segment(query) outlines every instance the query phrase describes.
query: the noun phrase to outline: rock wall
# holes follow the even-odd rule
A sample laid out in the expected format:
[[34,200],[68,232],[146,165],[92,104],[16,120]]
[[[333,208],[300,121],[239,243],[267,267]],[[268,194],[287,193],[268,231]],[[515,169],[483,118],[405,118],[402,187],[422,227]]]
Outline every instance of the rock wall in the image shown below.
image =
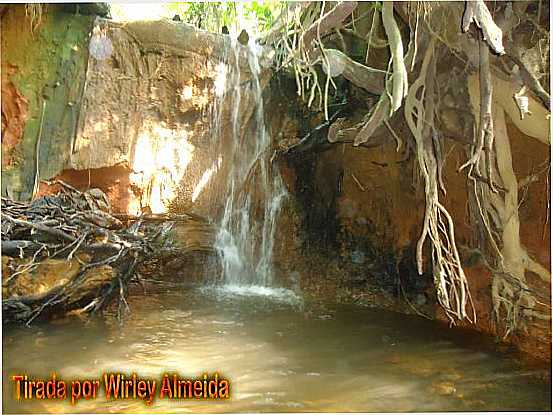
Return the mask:
[[[231,67],[238,64],[244,86],[241,100],[240,135],[248,134],[252,128],[251,117],[255,102],[248,84],[251,77],[246,48],[240,44],[232,45],[229,37],[198,30],[186,24],[167,20],[118,24],[108,20],[66,13],[63,7],[49,7],[34,32],[29,29],[18,39],[20,26],[26,19],[24,6],[13,6],[2,16],[2,92],[4,102],[2,118],[7,134],[3,138],[3,194],[16,199],[30,199],[37,189],[39,194],[54,191],[55,187],[40,180],[61,179],[82,189],[98,186],[111,197],[114,208],[121,212],[137,214],[144,210],[159,213],[169,210],[186,210],[208,217],[214,217],[221,205],[223,178],[229,161],[224,156],[226,143],[231,139],[230,117],[233,106],[231,94],[225,94],[225,79]],[[89,53],[89,45],[99,34],[106,34],[102,41],[111,44],[111,53],[103,60]],[[265,70],[261,76],[262,86],[267,82],[268,74]]]
[[[185,24],[171,21],[139,22],[125,25],[69,13],[52,5],[34,31],[27,27],[24,5],[7,7],[2,16],[2,194],[17,199],[29,199],[35,190],[37,179],[61,179],[81,189],[99,187],[107,193],[115,209],[121,212],[184,210],[215,219],[221,206],[226,173],[231,160],[225,158],[225,147],[231,138],[232,96],[223,94],[225,71],[236,59],[227,37],[196,30]],[[282,284],[311,293],[338,296],[424,314],[446,320],[436,302],[428,263],[422,276],[416,273],[414,248],[421,232],[424,203],[421,182],[413,154],[407,159],[392,141],[374,148],[354,148],[349,144],[336,144],[297,156],[280,156],[277,161],[289,193],[281,214],[275,244],[276,269]],[[444,176],[448,195],[440,198],[454,218],[457,238],[478,315],[476,329],[500,335],[493,322],[490,291],[491,275],[470,248],[473,236],[468,217],[466,179],[457,169],[466,159],[465,149],[458,142],[448,141]],[[296,98],[294,80],[273,79],[266,91],[266,117],[276,148],[288,148],[323,120],[308,117]],[[522,241],[533,257],[550,269],[549,186],[546,174],[540,174],[523,189],[520,211]],[[519,180],[535,172],[549,155],[549,147],[522,134],[514,125],[508,126],[516,172]],[[509,341],[534,356],[550,360],[551,330],[549,324],[536,321],[525,332],[509,337]],[[244,47],[236,46],[244,86],[239,124],[242,139],[253,132],[252,113],[256,101],[248,85],[250,78]],[[112,45],[112,53],[107,60],[97,60],[87,52],[94,25],[103,28]],[[529,284],[550,302],[550,286],[529,274]],[[407,127],[393,119],[392,126],[399,137],[411,137]],[[39,193],[53,192],[56,186],[40,182]],[[181,262],[164,264],[175,271],[183,268]],[[269,73],[263,72],[261,82],[267,86]]]
[[71,140],[76,128],[88,56],[88,35],[95,17],[65,13],[55,5],[46,6],[37,24],[32,24],[25,11],[25,5],[10,5],[3,10],[1,18],[2,78],[2,195],[25,200],[31,198],[37,179],[50,179],[63,169],[69,157]]

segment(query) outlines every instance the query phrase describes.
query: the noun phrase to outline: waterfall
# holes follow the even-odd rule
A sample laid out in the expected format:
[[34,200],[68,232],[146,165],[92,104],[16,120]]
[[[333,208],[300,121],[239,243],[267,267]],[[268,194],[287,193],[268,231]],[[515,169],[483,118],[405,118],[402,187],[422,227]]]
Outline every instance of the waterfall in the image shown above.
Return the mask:
[[[222,133],[220,120],[223,102],[230,99],[232,134],[231,144],[227,144],[225,156],[230,164],[227,177],[224,211],[216,238],[215,245],[222,264],[222,278],[225,284],[233,286],[253,286],[268,287],[273,284],[273,272],[272,261],[274,240],[278,217],[286,192],[278,169],[271,166],[271,140],[265,124],[259,61],[260,48],[250,42],[247,48],[248,65],[250,77],[249,81],[242,80],[239,62],[245,48],[235,43],[231,43],[230,52],[234,54],[233,65],[227,66],[224,75],[225,91],[220,98],[217,116],[218,134]],[[249,120],[240,117],[246,109],[244,104],[253,100],[255,104],[252,116],[254,131],[246,130]],[[249,101],[242,98],[245,93],[250,94]]]

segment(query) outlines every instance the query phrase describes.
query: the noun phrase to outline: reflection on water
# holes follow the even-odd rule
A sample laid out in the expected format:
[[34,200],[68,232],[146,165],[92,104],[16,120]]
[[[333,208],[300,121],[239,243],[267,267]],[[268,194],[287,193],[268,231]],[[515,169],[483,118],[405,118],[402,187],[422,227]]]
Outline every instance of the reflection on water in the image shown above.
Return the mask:
[[[206,412],[425,411],[514,410],[551,410],[550,384],[536,380],[531,371],[517,368],[511,358],[495,354],[477,338],[462,337],[424,320],[390,313],[349,306],[304,304],[297,301],[281,301],[285,293],[258,295],[227,290],[186,289],[168,285],[149,289],[146,296],[130,297],[131,313],[122,327],[112,318],[94,320],[85,325],[79,321],[66,321],[29,328],[5,329],[3,343],[3,408],[5,412]],[[54,370],[64,378],[99,378],[102,373],[120,370],[160,379],[164,372],[178,372],[180,376],[193,377],[217,371],[232,381],[230,401],[156,400],[153,406],[146,407],[142,400],[106,401],[102,393],[97,400],[81,400],[75,407],[64,401],[15,401],[13,384],[7,376],[20,372],[46,377]]]

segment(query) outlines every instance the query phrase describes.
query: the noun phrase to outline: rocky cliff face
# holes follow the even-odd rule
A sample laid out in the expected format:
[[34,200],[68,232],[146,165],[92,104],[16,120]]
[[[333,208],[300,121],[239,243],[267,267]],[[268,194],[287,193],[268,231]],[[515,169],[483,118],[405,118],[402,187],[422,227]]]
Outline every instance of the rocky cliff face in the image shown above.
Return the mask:
[[70,153],[71,138],[76,128],[88,56],[88,34],[92,27],[93,17],[75,15],[56,11],[56,7],[52,5],[51,12],[42,13],[38,26],[27,17],[24,5],[10,5],[2,11],[2,131],[2,194],[17,199],[29,199],[39,178],[45,179],[53,177],[63,169]]
[[[20,30],[21,22],[26,21],[23,6],[10,6],[2,16],[2,193],[16,199],[29,199],[34,192],[47,193],[57,188],[38,181],[58,178],[80,188],[99,187],[107,193],[115,209],[125,213],[185,211],[216,219],[221,207],[226,174],[230,161],[225,156],[225,146],[230,138],[232,99],[220,100],[226,64],[234,64],[228,37],[202,32],[178,22],[136,22],[124,26],[88,16],[76,16],[52,7],[36,31]],[[393,144],[355,148],[346,143],[328,145],[324,128],[320,137],[325,144],[313,151],[279,155],[276,159],[290,194],[282,211],[275,243],[275,265],[282,284],[316,294],[320,293],[425,314],[432,318],[447,320],[436,303],[429,262],[420,276],[416,271],[414,248],[421,231],[425,199],[414,156]],[[548,157],[549,147],[522,134],[514,124],[508,124],[515,169],[521,186],[521,241],[541,264],[550,268],[549,185],[546,174],[536,174]],[[457,240],[477,313],[476,329],[502,336],[495,324],[491,301],[491,276],[478,252],[471,249],[473,233],[468,220],[466,177],[457,170],[467,157],[461,143],[451,141],[444,150],[447,197],[443,200],[455,223]],[[294,94],[294,81],[283,79],[268,83],[269,73],[263,72],[261,82],[266,87],[266,119],[277,150],[286,150],[324,120],[307,118]],[[531,355],[550,360],[551,331],[548,323],[533,321],[526,331],[511,336],[508,340]],[[255,100],[249,88],[247,60],[241,58],[243,82],[242,103],[244,110],[239,116],[240,136],[246,139],[255,126],[251,123]],[[101,61],[87,53],[94,26],[102,28],[112,44],[112,54]],[[529,286],[540,294],[541,302],[550,303],[550,285],[529,274]],[[404,124],[390,120],[396,135],[403,138],[411,134]],[[350,120],[363,116],[352,109],[349,116]],[[376,134],[390,136],[393,132],[383,129]]]
[[[99,18],[73,16],[54,6],[45,13],[36,33],[27,32],[23,39],[15,39],[20,23],[26,19],[23,7],[14,6],[7,11],[2,20],[3,48],[3,98],[6,103],[2,119],[8,133],[3,142],[3,172],[9,179],[4,181],[3,193],[18,199],[30,199],[35,185],[42,194],[56,190],[40,180],[62,179],[81,187],[99,187],[111,197],[115,210],[136,215],[144,210],[159,213],[169,210],[185,209],[211,218],[221,205],[219,184],[229,161],[224,156],[224,149],[231,133],[230,122],[232,103],[230,96],[221,101],[224,92],[226,71],[238,55],[243,82],[247,87],[250,77],[244,46],[236,44],[237,54],[232,50],[229,37],[197,30],[186,24],[172,21],[137,22],[121,25]],[[240,134],[245,135],[249,128],[255,99],[246,86],[241,98]],[[109,56],[99,58],[88,52],[90,45],[95,39],[109,43]],[[218,113],[220,136],[214,137],[214,112]],[[53,28],[60,20],[66,25],[65,30]],[[43,59],[30,53],[35,49],[46,55]],[[264,84],[268,78],[266,72],[260,81]],[[37,79],[37,72],[46,75]]]

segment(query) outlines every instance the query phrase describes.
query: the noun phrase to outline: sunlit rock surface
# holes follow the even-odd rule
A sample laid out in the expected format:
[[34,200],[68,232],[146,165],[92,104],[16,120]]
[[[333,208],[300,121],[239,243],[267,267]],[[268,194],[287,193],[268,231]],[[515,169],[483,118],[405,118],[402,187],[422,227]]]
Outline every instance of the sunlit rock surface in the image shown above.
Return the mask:
[[[201,215],[212,216],[221,204],[221,187],[229,161],[223,156],[231,131],[229,123],[231,100],[226,100],[216,109],[216,101],[225,91],[228,64],[234,64],[235,54],[230,52],[230,37],[198,30],[186,24],[169,21],[134,22],[123,25],[98,18],[94,20],[89,16],[74,19],[81,24],[70,33],[75,39],[60,37],[53,26],[53,19],[62,18],[72,22],[72,16],[53,6],[45,15],[40,37],[52,43],[49,58],[32,63],[34,68],[54,77],[56,66],[64,78],[52,81],[56,89],[44,96],[45,112],[33,101],[28,111],[23,105],[46,84],[47,79],[36,79],[26,63],[36,57],[29,52],[44,42],[29,35],[18,41],[14,39],[25,8],[14,5],[2,19],[3,51],[3,93],[6,103],[3,119],[9,134],[3,145],[8,151],[19,141],[23,141],[13,155],[3,154],[3,169],[10,179],[5,181],[2,192],[18,199],[28,199],[34,187],[36,148],[38,148],[38,179],[62,178],[74,180],[75,184],[100,187],[112,197],[114,209],[135,215],[144,210],[159,213],[180,209],[192,210]],[[245,87],[241,99],[240,136],[249,130],[255,97]],[[110,43],[110,54],[99,58],[93,53],[87,53],[89,46],[85,40],[90,32],[101,33]],[[244,46],[237,45],[243,85],[247,85],[251,77]],[[220,111],[222,136],[214,136],[213,111]],[[54,48],[60,42],[69,45],[67,51]],[[19,120],[28,119],[23,136]],[[54,107],[60,111],[61,123],[53,116]],[[24,156],[18,164],[13,160],[18,151]],[[40,193],[49,193],[48,187],[40,182]],[[260,79],[262,85],[266,85],[267,75],[265,70]],[[28,45],[29,53],[22,52],[21,44]],[[42,139],[37,143],[42,118]],[[61,94],[62,88],[71,88],[69,93]]]
[[[26,200],[32,195],[38,146],[38,175],[40,179],[59,178],[80,188],[97,187],[105,191],[116,211],[135,214],[190,211],[213,219],[220,213],[229,164],[225,150],[231,136],[231,99],[215,105],[226,89],[227,64],[235,57],[226,54],[225,36],[199,31],[177,22],[138,22],[124,26],[86,16],[63,13],[52,7],[35,38],[17,24],[25,14],[22,6],[10,6],[2,19],[2,130],[6,132],[2,141],[2,194]],[[282,209],[275,238],[275,268],[279,284],[305,295],[329,296],[392,309],[405,294],[415,308],[433,318],[445,318],[435,303],[432,279],[428,272],[420,276],[415,272],[414,247],[421,230],[424,202],[418,175],[413,171],[413,159],[405,159],[393,143],[369,150],[342,144],[298,158],[283,158],[276,161],[290,195]],[[456,235],[478,315],[476,329],[494,334],[489,271],[462,248],[472,237],[466,214],[467,193],[465,177],[456,171],[466,157],[460,145],[444,148],[448,197],[443,202],[455,221]],[[266,92],[266,122],[277,148],[289,148],[323,120],[308,120],[298,107],[294,82],[268,84],[268,73],[263,72],[260,81]],[[544,174],[528,184],[520,209],[521,241],[539,262],[550,269],[550,235],[546,197],[550,187]],[[525,136],[512,124],[508,124],[516,174],[525,178],[550,155],[548,147]],[[550,359],[551,332],[549,323],[534,322],[525,333],[510,338],[518,347],[539,358]],[[240,135],[244,140],[251,136],[255,98],[248,87],[249,75],[244,57],[242,101],[244,111],[239,114]],[[88,54],[88,36],[96,23],[104,27],[112,45],[110,58],[98,60]],[[173,235],[185,250],[191,245],[207,246],[213,239],[213,230],[191,229],[179,224]],[[164,264],[169,272],[181,278],[200,278],[201,272],[187,272],[186,267],[195,260],[173,257]],[[548,295],[550,287],[531,274],[528,281],[538,291]],[[410,134],[405,125],[393,125],[398,136]],[[50,193],[56,187],[40,184],[39,193]],[[404,303],[400,311],[414,313],[413,309]],[[41,142],[37,146],[44,102]],[[221,125],[213,126],[213,119],[221,119]],[[352,119],[363,114],[353,112]],[[214,118],[216,109],[223,113]]]

